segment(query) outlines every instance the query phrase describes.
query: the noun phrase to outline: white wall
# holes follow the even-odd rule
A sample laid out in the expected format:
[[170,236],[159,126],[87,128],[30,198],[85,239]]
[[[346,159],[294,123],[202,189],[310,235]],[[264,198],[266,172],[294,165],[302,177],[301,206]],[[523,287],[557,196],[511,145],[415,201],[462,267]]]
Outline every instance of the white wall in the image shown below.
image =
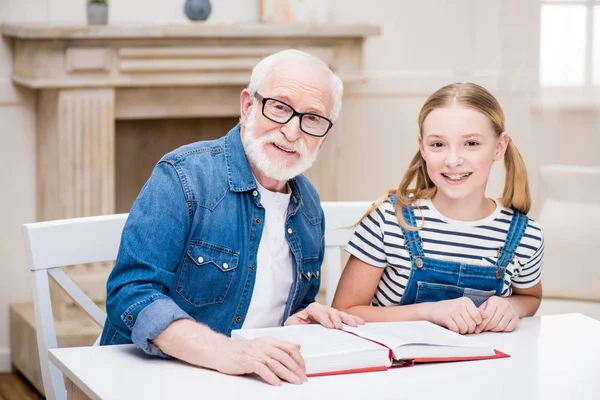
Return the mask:
[[[10,45],[8,41],[0,39],[0,191],[0,280],[0,372],[10,370],[8,314],[10,303],[29,301],[31,297],[30,293],[29,276],[26,272],[25,256],[21,228],[22,223],[35,219],[35,122],[34,117],[35,97],[33,92],[15,88],[10,81],[11,61]],[[33,0],[4,1],[0,2],[0,21],[37,21],[44,20],[47,4]]]
[[[337,190],[339,200],[371,200],[384,190],[395,186],[416,149],[417,114],[425,98],[437,88],[454,81],[469,80],[481,83],[497,94],[506,112],[508,130],[523,154],[529,169],[534,193],[536,188],[536,170],[541,163],[566,162],[600,165],[596,150],[600,133],[598,110],[576,111],[532,109],[536,78],[538,18],[537,3],[518,0],[375,0],[370,2],[355,0],[331,0],[332,20],[342,23],[370,23],[383,27],[382,36],[367,41],[365,63],[368,81],[347,90],[343,111],[344,127],[337,130],[341,137],[338,164],[340,172]],[[0,371],[9,370],[8,304],[30,300],[30,292],[20,224],[35,220],[35,149],[34,92],[14,89],[10,81],[11,60],[8,41],[0,41],[0,188],[0,308]],[[26,21],[85,23],[85,0],[0,0],[0,22]],[[109,17],[113,23],[184,21],[183,0],[112,0]],[[214,0],[211,20],[230,21],[256,21],[258,13],[255,0]],[[497,166],[490,183],[490,195],[498,195],[502,187],[502,169]]]

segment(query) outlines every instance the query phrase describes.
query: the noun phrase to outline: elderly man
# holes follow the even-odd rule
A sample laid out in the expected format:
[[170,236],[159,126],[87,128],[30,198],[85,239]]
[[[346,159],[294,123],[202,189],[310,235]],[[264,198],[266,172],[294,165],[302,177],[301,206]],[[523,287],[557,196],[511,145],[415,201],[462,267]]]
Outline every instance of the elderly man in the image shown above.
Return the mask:
[[101,339],[103,345],[133,343],[149,354],[174,357],[195,365],[211,368],[229,374],[255,373],[271,384],[279,385],[282,379],[294,383],[306,381],[305,367],[297,345],[270,338],[247,341],[234,341],[228,337],[233,329],[265,327],[313,322],[340,329],[342,322],[352,325],[363,323],[360,319],[314,302],[321,282],[319,271],[324,255],[324,216],[316,190],[302,174],[313,163],[341,109],[342,82],[321,60],[297,50],[286,50],[265,58],[254,67],[249,86],[241,92],[240,123],[221,139],[194,143],[177,149],[162,158],[133,205],[123,233],[117,261],[107,285],[107,320]]

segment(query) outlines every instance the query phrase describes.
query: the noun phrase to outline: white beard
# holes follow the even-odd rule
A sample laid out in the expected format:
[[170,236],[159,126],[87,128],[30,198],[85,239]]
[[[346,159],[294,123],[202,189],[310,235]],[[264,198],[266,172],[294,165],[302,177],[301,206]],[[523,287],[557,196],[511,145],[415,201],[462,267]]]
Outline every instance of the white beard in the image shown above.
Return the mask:
[[[273,179],[280,181],[287,181],[303,173],[311,167],[316,160],[321,142],[325,138],[321,138],[319,144],[312,154],[308,151],[306,144],[303,140],[298,140],[294,142],[288,142],[282,134],[277,130],[271,131],[266,133],[260,137],[256,137],[255,126],[255,122],[259,105],[254,104],[252,107],[245,124],[245,132],[242,138],[242,142],[245,149],[248,160],[259,171],[267,177]],[[286,165],[285,161],[273,159],[264,153],[264,146],[271,143],[284,148],[294,151],[300,156],[297,162],[291,166]]]

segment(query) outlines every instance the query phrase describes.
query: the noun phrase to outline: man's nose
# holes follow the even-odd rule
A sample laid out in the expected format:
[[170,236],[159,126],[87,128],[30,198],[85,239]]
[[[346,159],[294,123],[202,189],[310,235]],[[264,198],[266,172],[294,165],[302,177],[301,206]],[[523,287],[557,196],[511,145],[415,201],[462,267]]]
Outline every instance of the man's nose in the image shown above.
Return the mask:
[[298,140],[303,134],[300,128],[300,115],[295,115],[292,119],[285,124],[282,125],[281,131],[289,142],[294,142]]

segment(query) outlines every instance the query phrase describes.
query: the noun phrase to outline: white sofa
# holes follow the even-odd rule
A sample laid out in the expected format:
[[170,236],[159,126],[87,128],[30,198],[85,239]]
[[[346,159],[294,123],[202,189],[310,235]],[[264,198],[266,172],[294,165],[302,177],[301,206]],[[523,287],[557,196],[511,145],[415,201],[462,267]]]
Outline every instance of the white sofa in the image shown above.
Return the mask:
[[542,281],[544,293],[544,297],[537,315],[578,312],[600,320],[600,168],[560,165],[546,165],[541,168],[541,178],[540,185],[543,201],[538,220],[543,230],[545,239],[545,252]]

